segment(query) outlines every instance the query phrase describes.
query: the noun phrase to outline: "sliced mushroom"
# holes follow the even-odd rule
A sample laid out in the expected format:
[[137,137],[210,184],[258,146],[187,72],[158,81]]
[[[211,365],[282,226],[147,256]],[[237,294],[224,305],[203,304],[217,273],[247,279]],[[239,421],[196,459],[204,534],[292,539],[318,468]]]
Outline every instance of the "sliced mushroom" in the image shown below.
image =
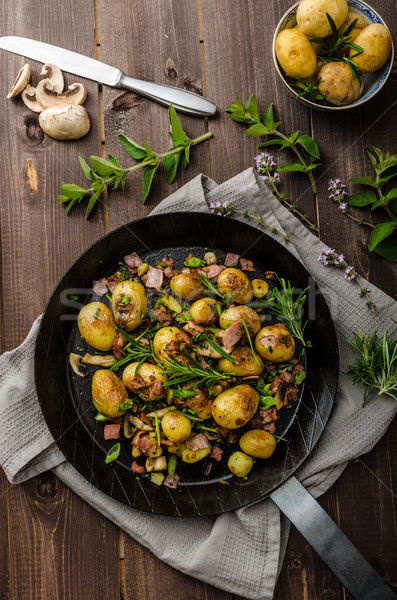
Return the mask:
[[30,79],[30,64],[25,64],[20,70],[10,90],[7,95],[7,100],[18,95],[22,92],[28,83]]
[[164,456],[159,456],[161,457],[153,458],[149,457],[146,459],[145,466],[146,472],[159,471],[165,470],[167,468],[167,464],[166,457]]
[[64,140],[78,139],[87,134],[90,129],[90,120],[87,111],[81,106],[69,105],[65,105],[56,106],[43,110],[39,116],[39,122],[41,127],[46,134],[55,139]]
[[168,412],[175,411],[177,407],[173,406],[169,406],[159,409],[159,410],[148,413],[147,414],[148,417],[155,417],[155,415],[156,413],[158,417],[161,418]]
[[52,80],[47,78],[40,81],[37,86],[36,91],[36,99],[44,108],[57,107],[61,105],[79,105],[83,103],[87,95],[87,91],[84,85],[80,83],[75,83],[69,86],[68,90],[61,93],[55,92],[55,85]]
[[81,361],[82,357],[79,355],[72,353],[70,353],[69,357],[69,361],[72,368],[75,374],[81,377],[85,377],[88,376],[88,373],[83,374],[80,370]]
[[127,411],[124,416],[123,428],[124,436],[126,439],[132,438],[132,430],[131,426],[130,417],[131,416]]
[[64,84],[64,80],[62,72],[55,64],[51,63],[47,63],[43,66],[40,74],[46,76],[46,78],[53,82],[53,88],[52,88],[54,92],[59,93],[63,92]]
[[142,420],[135,416],[131,417],[130,418],[130,422],[141,431],[154,431],[154,428],[148,425],[142,421]]
[[34,112],[39,113],[43,111],[43,107],[37,102],[36,97],[36,89],[29,84],[25,88],[22,92],[21,96],[24,103],[28,108]]
[[117,360],[114,355],[92,355],[87,352],[82,359],[82,363],[87,364],[98,366],[107,367],[109,368],[113,366]]

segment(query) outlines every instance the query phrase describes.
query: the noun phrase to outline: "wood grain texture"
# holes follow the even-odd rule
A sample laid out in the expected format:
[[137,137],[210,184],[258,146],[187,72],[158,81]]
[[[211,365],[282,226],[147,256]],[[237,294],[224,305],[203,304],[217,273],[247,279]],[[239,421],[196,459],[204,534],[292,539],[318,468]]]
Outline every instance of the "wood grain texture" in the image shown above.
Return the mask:
[[20,600],[68,600],[72,598],[88,600],[119,600],[119,591],[117,549],[117,528],[102,518],[82,500],[76,496],[51,473],[47,472],[22,485],[12,487],[10,493],[11,535],[11,554],[13,563],[12,578],[12,586],[13,598]]
[[9,563],[10,559],[9,552],[9,537],[8,506],[8,483],[4,473],[0,469],[0,538],[1,542],[0,547],[0,600],[10,600],[10,567]]
[[[189,0],[174,2],[170,0],[145,0],[139,3],[139,11],[136,4],[122,0],[117,3],[119,9],[115,12],[114,5],[102,0],[98,0],[98,39],[100,43],[100,54],[103,61],[117,66],[127,74],[137,78],[187,89],[201,94],[203,87],[201,68],[199,35],[196,3]],[[119,144],[117,137],[121,132],[144,146],[146,140],[155,151],[164,152],[170,147],[168,110],[164,107],[121,90],[116,90],[103,86],[103,93],[106,152],[119,156],[123,165],[131,165],[135,162]],[[161,200],[198,174],[207,170],[206,144],[202,143],[191,150],[191,161],[187,171],[180,170],[176,180],[170,187],[165,181],[161,165],[153,183],[151,193],[145,205],[142,205],[142,172],[129,176],[125,192],[110,192],[109,197],[109,230],[148,214]],[[179,114],[180,120],[189,137],[193,138],[205,133],[204,120]],[[117,31],[117,36],[108,35],[108,31]]]

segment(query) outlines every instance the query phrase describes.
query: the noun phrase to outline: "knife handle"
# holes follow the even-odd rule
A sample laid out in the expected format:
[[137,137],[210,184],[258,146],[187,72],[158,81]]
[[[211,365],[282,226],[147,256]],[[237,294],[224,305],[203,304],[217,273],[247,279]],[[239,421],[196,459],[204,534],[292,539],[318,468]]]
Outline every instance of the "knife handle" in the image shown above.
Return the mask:
[[121,87],[140,94],[166,106],[172,104],[175,109],[181,112],[195,116],[207,117],[215,115],[217,109],[216,105],[199,95],[195,93],[175,87],[136,79],[122,74],[122,75],[116,87]]

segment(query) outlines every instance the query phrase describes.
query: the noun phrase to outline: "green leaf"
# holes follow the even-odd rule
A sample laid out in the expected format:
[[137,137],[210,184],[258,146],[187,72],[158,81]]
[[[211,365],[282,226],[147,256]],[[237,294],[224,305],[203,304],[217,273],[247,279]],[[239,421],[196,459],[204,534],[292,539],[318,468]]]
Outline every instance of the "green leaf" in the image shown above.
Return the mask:
[[146,158],[146,152],[144,148],[126,136],[122,134],[118,136],[119,140],[128,153],[136,160],[141,161]]
[[274,120],[273,109],[273,104],[271,104],[267,110],[263,118],[263,121],[269,133],[274,132],[277,127],[280,123],[275,124]]
[[238,95],[237,94],[236,101],[226,108],[226,112],[231,113],[237,111],[244,112],[244,108],[242,103]]
[[183,160],[183,167],[185,168],[188,166],[190,157],[190,145],[186,145],[184,149]]
[[173,106],[170,104],[169,111],[169,115],[172,132],[174,139],[178,141],[190,141],[190,138],[186,134],[182,128],[176,112]]
[[301,145],[309,157],[320,160],[320,155],[319,150],[317,145],[311,137],[307,135],[303,135],[298,139],[297,143]]
[[91,197],[87,206],[87,208],[85,218],[88,219],[99,197],[105,188],[104,187],[97,191]]
[[269,132],[265,126],[261,123],[257,123],[257,124],[252,125],[247,129],[245,133],[250,136],[255,137],[259,137],[269,133]]
[[349,196],[346,200],[347,204],[353,206],[361,207],[366,206],[375,202],[377,198],[374,192],[370,191],[362,191]]
[[370,238],[368,247],[371,252],[381,241],[390,236],[394,229],[394,225],[390,222],[385,223],[381,223],[376,226],[373,231]]
[[246,104],[245,109],[254,119],[259,121],[260,119],[260,115],[258,114],[257,105],[257,100],[255,94],[252,94],[248,100]]
[[69,197],[64,195],[61,195],[57,197],[57,201],[60,203],[64,203],[69,201],[70,199]]
[[397,231],[394,231],[394,233],[382,241],[375,247],[374,252],[384,258],[394,263],[397,263]]
[[64,184],[60,186],[60,192],[64,195],[71,199],[77,199],[86,194],[86,189],[76,185],[77,184]]
[[81,153],[79,153],[78,157],[79,161],[84,173],[89,180],[92,180],[92,170],[87,163],[83,157]]
[[296,139],[299,134],[299,130],[289,136],[288,141],[291,145],[294,144],[294,143]]
[[117,158],[112,155],[109,155],[108,157],[110,162],[117,167],[121,168],[121,167]]
[[329,13],[326,13],[326,15],[332,30],[332,34],[335,40],[337,40],[339,36],[338,35],[338,30],[333,19]]
[[156,156],[155,154],[150,147],[147,141],[145,144],[146,157],[147,159],[154,158]]
[[388,202],[393,199],[396,199],[397,197],[397,188],[394,188],[390,190],[389,191],[386,195],[385,198]]
[[144,167],[143,180],[143,184],[142,201],[144,204],[149,194],[153,179],[155,173],[159,165],[158,161],[157,163],[152,165],[148,165]]
[[100,175],[105,177],[112,174],[116,172],[122,172],[122,170],[116,167],[110,162],[100,157],[96,156],[90,156],[90,161],[94,168],[96,172]]
[[390,200],[388,206],[390,210],[397,214],[397,199],[395,198],[394,198]]
[[105,459],[105,463],[107,464],[113,461],[119,457],[121,447],[120,442],[118,442],[109,450],[107,454]]
[[77,197],[76,199],[72,199],[66,209],[65,214],[69,214],[69,213],[72,208],[78,201]]
[[283,140],[279,138],[274,138],[276,139],[267,140],[262,143],[258,146],[259,149],[262,148],[276,145],[280,145],[280,150],[282,149],[281,146],[285,145]]
[[172,154],[165,156],[163,161],[166,179],[167,183],[171,184],[174,180],[176,176],[179,163],[181,157],[181,153],[176,154]]
[[281,166],[276,170],[280,172],[295,171],[299,171],[304,172],[306,169],[305,165],[301,163],[288,163],[286,164]]
[[366,185],[377,188],[378,187],[376,182],[375,181],[372,177],[360,177],[358,178],[351,178],[348,180],[349,182],[365,184]]

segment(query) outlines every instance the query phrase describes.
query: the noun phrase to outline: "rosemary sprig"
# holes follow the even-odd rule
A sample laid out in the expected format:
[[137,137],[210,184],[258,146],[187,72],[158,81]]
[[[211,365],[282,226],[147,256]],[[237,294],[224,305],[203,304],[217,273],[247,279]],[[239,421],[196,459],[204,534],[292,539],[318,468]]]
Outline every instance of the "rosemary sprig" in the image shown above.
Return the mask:
[[347,375],[353,377],[353,384],[359,383],[360,387],[364,390],[364,396],[363,407],[374,390],[378,390],[378,397],[384,394],[390,396],[397,400],[397,339],[392,339],[386,331],[379,341],[376,331],[365,338],[361,330],[359,334],[354,333],[354,340],[347,339],[347,341],[359,355],[354,363],[348,365]]
[[138,360],[140,363],[137,368],[139,371],[139,368],[144,361],[152,356],[152,352],[148,349],[143,346],[138,341],[123,330],[117,327],[116,326],[116,330],[122,333],[123,337],[125,337],[129,343],[128,342],[127,355],[115,363],[110,369],[110,371],[117,371],[121,367],[131,362]]
[[178,385],[197,379],[198,381],[194,386],[194,388],[202,386],[210,387],[221,379],[229,379],[230,375],[219,371],[209,366],[205,369],[202,367],[185,351],[185,353],[188,357],[190,362],[186,364],[178,363],[174,358],[168,358],[166,362],[162,364],[163,368],[162,373],[166,375],[169,380],[162,386]]
[[199,275],[200,280],[205,287],[213,294],[218,296],[223,299],[223,294],[221,294],[217,288],[206,275],[200,274]]
[[259,368],[261,367],[260,361],[259,360],[254,350],[250,334],[247,326],[244,320],[242,321],[245,332],[247,336],[251,352],[253,357]]
[[[318,54],[318,58],[326,64],[333,61],[341,61],[341,60],[347,64],[351,70],[354,77],[358,77],[361,82],[356,63],[352,59],[364,52],[362,47],[350,41],[351,37],[350,35],[357,22],[357,18],[352,22],[343,33],[339,36],[337,28],[334,21],[329,13],[326,13],[328,21],[332,30],[332,35],[327,40],[314,38],[309,40],[309,41],[322,44],[322,51]],[[338,56],[339,52],[345,48],[353,49],[356,53],[354,55],[347,57],[342,57]]]
[[304,347],[308,345],[304,338],[304,331],[308,321],[302,322],[303,306],[306,299],[306,293],[310,286],[306,288],[294,299],[295,291],[290,282],[279,278],[282,289],[282,294],[276,287],[270,292],[269,303],[267,307],[270,312],[283,322],[292,335],[299,340],[300,340]]
[[223,357],[225,358],[234,364],[238,364],[238,361],[225,351],[224,351],[222,347],[217,344],[210,336],[206,336],[206,342]]

